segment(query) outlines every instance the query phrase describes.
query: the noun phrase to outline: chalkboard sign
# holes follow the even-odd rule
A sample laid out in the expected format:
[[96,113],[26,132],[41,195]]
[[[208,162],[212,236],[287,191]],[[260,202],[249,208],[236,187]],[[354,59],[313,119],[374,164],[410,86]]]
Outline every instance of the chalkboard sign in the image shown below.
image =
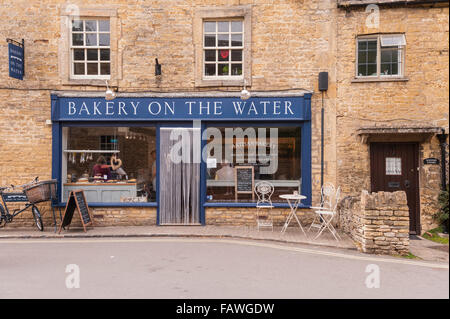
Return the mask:
[[252,166],[238,166],[236,167],[235,168],[235,198],[237,201],[238,194],[252,194],[252,199],[254,199],[254,191],[253,193],[254,185],[254,167]]
[[69,198],[67,202],[64,214],[63,220],[60,227],[59,232],[60,233],[62,229],[70,225],[72,220],[76,208],[80,214],[80,218],[85,232],[86,232],[86,226],[92,225],[92,220],[90,215],[89,210],[83,190],[76,190],[70,192]]

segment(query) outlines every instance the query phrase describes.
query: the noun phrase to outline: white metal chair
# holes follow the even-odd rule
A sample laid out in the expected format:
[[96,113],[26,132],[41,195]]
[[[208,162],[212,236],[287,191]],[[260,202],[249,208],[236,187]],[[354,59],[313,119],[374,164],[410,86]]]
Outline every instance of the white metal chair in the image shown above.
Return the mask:
[[[332,208],[333,197],[335,196],[336,192],[335,186],[331,183],[324,183],[326,184],[322,185],[321,192],[320,205],[311,207],[311,209],[316,210],[331,210]],[[313,221],[308,229],[310,232],[311,228],[320,228],[322,224],[320,222],[320,216],[316,213]]]
[[[274,186],[270,182],[264,181],[259,181],[255,186],[254,190],[257,197],[257,200],[256,209],[257,207],[256,218],[258,232],[261,227],[269,227],[273,230],[273,220],[270,214],[270,210],[274,207],[272,204],[271,197],[274,191]],[[264,214],[261,213],[264,211]]]
[[339,201],[340,197],[340,193],[341,191],[339,186],[336,191],[334,196],[332,209],[328,210],[324,209],[316,209],[315,212],[321,222],[319,230],[317,234],[313,239],[317,239],[322,233],[327,228],[338,242],[341,238],[340,236],[332,224],[332,222],[337,213],[337,208]]

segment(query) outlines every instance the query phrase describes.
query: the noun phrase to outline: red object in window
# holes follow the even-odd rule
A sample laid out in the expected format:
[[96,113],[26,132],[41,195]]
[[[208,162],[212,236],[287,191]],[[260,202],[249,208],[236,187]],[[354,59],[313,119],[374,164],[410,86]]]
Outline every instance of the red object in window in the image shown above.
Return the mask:
[[220,53],[221,57],[224,59],[228,58],[229,54],[229,51],[227,50],[221,50]]

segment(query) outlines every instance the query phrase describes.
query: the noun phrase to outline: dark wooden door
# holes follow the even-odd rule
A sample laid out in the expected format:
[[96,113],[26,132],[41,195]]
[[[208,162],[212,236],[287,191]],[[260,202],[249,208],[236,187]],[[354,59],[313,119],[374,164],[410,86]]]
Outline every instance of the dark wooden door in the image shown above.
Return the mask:
[[418,164],[418,144],[412,143],[370,143],[371,161],[371,192],[383,191],[387,191],[391,192],[401,190],[406,192],[410,216],[410,232],[420,234],[420,214]]

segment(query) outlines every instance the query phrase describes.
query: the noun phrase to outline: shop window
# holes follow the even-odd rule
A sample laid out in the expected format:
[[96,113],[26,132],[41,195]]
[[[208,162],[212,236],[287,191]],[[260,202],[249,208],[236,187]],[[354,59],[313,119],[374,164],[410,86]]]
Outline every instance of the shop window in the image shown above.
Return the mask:
[[92,19],[78,20],[71,20],[71,37],[70,41],[71,61],[71,77],[75,79],[80,78],[109,79],[111,74],[110,45],[110,23],[109,19],[96,20]]
[[301,127],[274,127],[253,126],[244,128],[226,127],[209,127],[206,132],[208,149],[207,154],[207,195],[207,202],[253,202],[257,199],[252,197],[251,193],[247,194],[237,192],[236,173],[236,168],[243,167],[253,167],[252,179],[254,184],[260,181],[268,181],[274,185],[275,190],[272,196],[272,202],[284,202],[278,195],[296,192],[301,193]]
[[156,202],[156,129],[152,127],[63,127],[63,133],[62,175],[63,195],[63,201],[67,200],[70,191],[76,189],[83,189],[89,203]]
[[389,34],[384,35],[366,36],[358,37],[357,44],[357,72],[356,76],[359,78],[368,77],[374,78],[393,77],[402,77],[404,74],[404,48],[406,44],[405,36],[402,34],[397,35]]
[[238,6],[234,7],[200,8],[195,11],[194,24],[194,41],[196,53],[196,66],[195,78],[196,86],[236,86],[251,85],[251,6]]

